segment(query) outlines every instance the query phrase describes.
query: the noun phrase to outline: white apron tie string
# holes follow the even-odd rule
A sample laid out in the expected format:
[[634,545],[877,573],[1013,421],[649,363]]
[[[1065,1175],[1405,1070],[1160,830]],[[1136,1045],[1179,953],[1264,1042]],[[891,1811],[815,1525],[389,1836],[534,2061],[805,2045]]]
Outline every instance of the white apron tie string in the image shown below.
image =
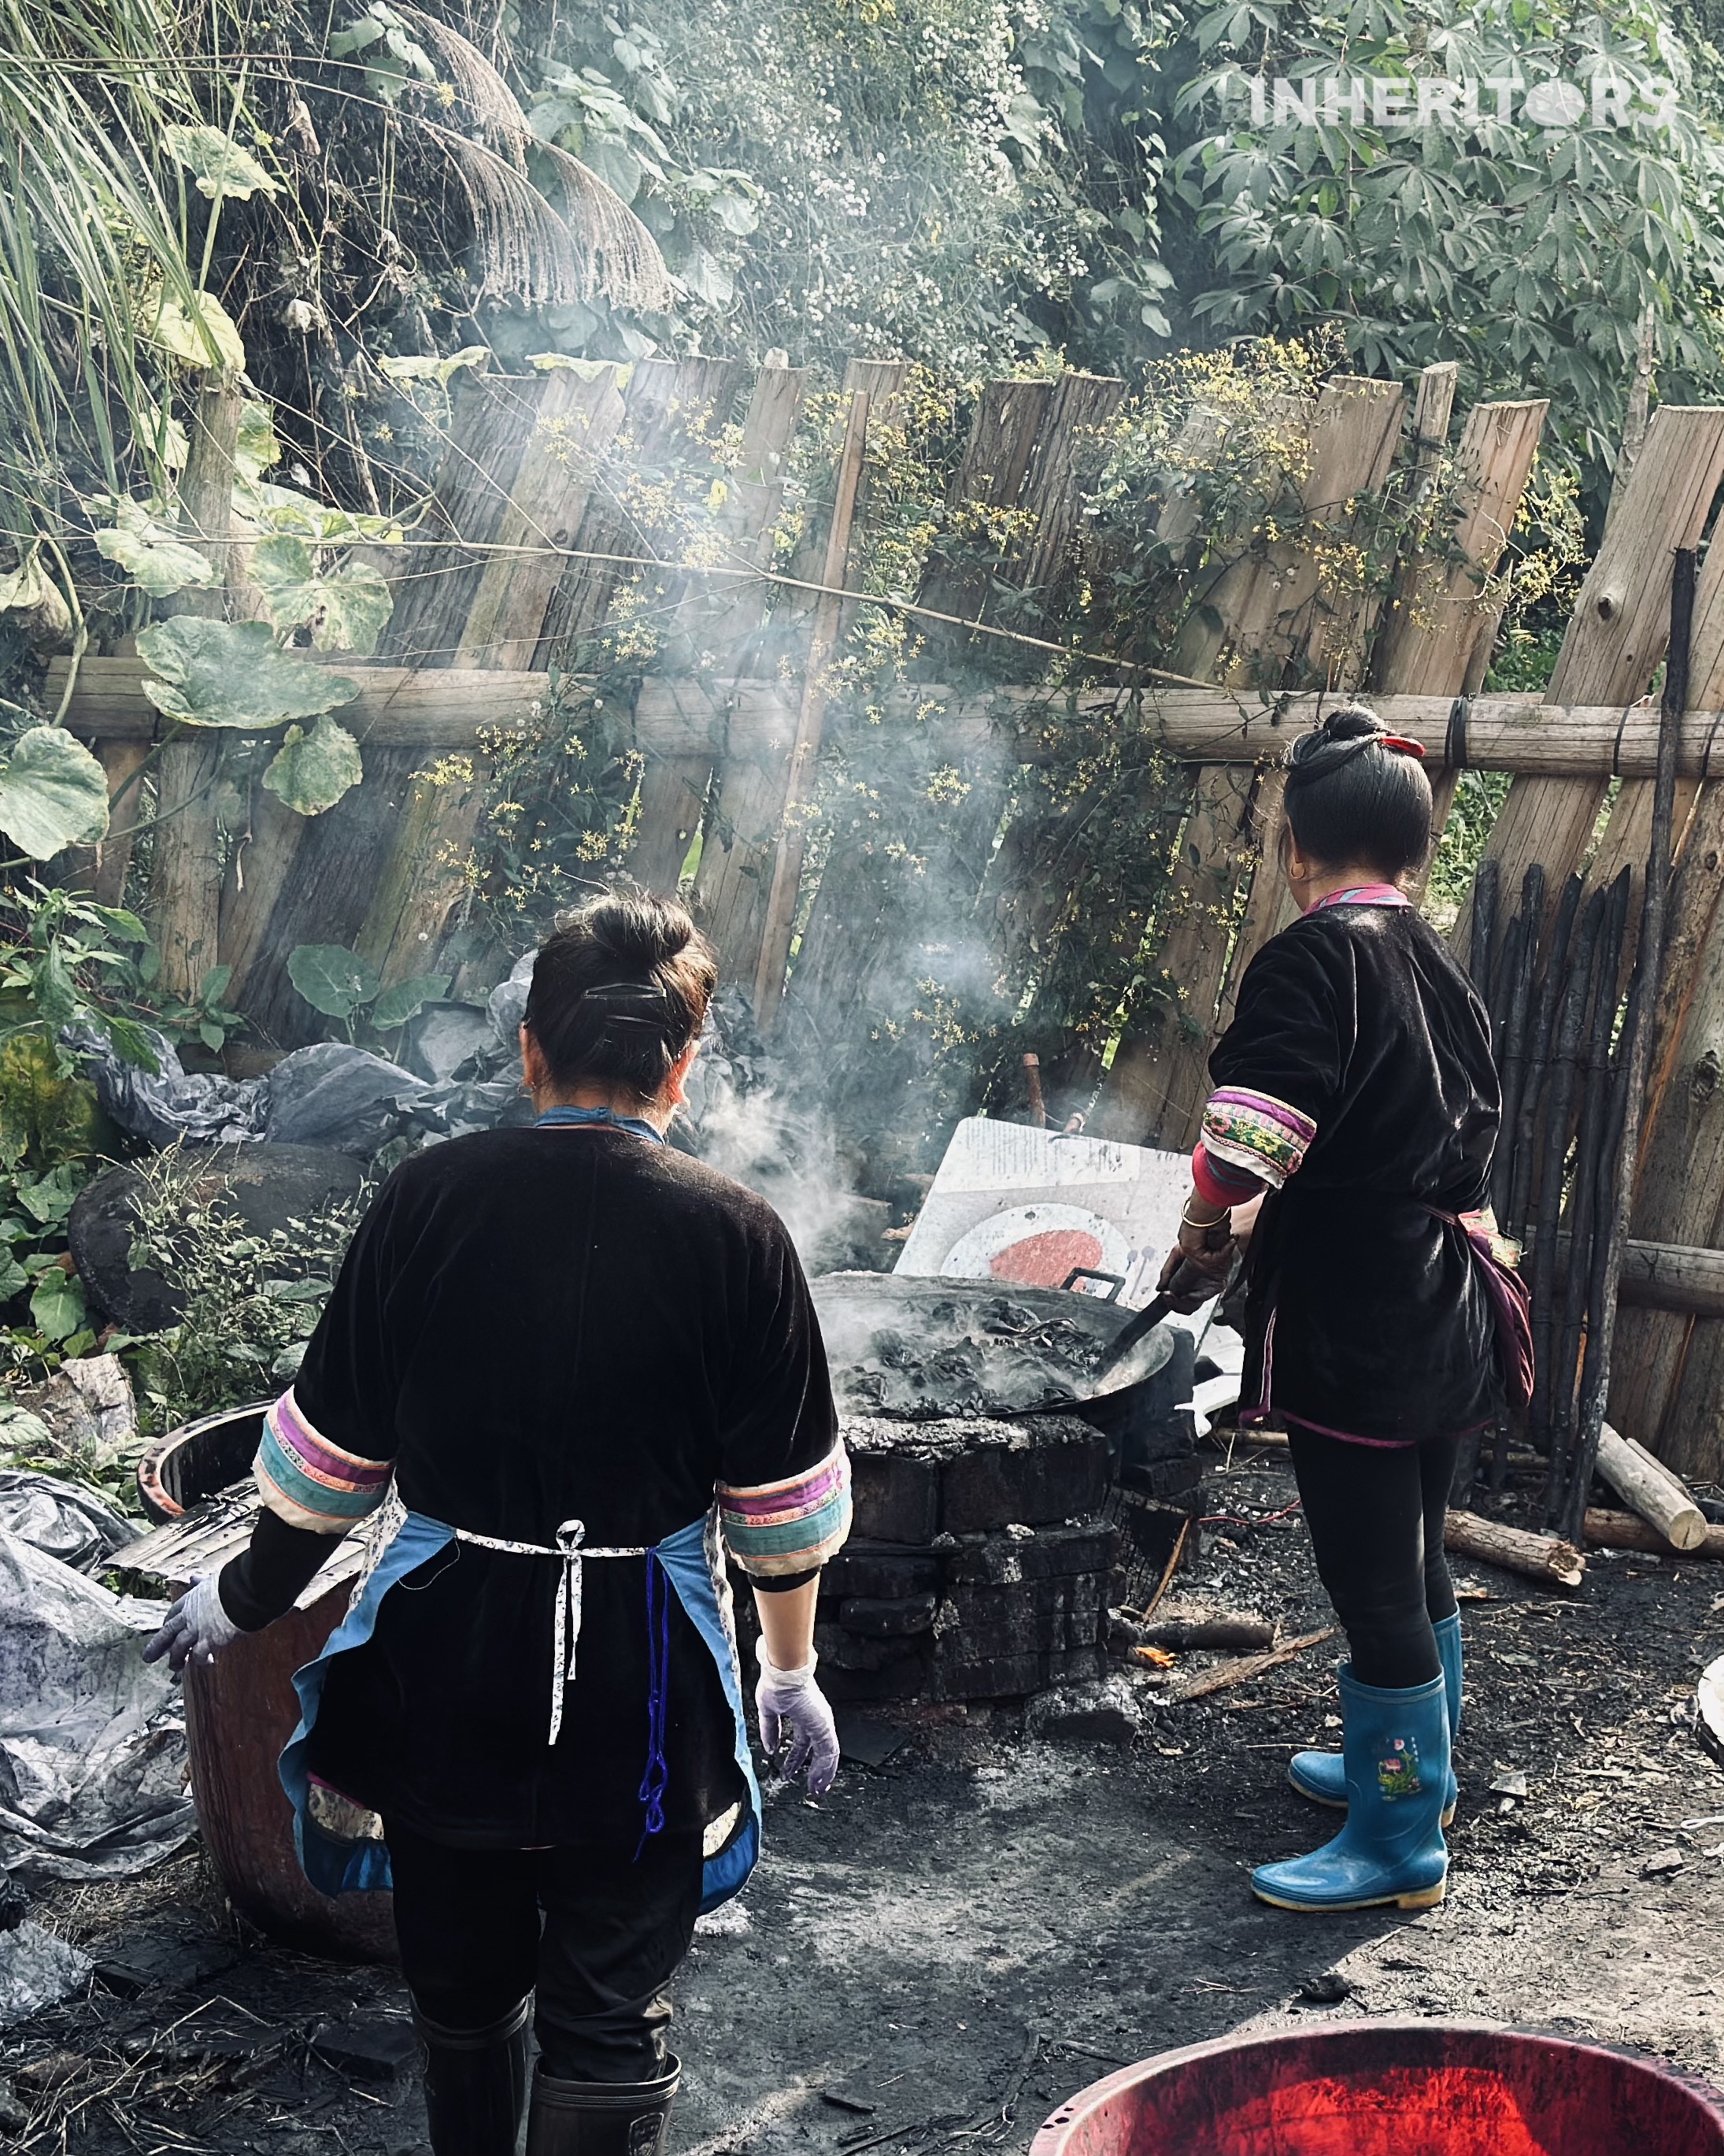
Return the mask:
[[586,1559],[649,1557],[649,1547],[587,1547],[583,1522],[571,1519],[559,1525],[554,1548],[489,1537],[456,1528],[457,1540],[496,1552],[559,1558],[562,1566],[556,1599],[552,1650],[552,1687],[548,1743],[554,1748],[562,1724],[566,1687],[575,1681],[582,1614],[582,1560]]

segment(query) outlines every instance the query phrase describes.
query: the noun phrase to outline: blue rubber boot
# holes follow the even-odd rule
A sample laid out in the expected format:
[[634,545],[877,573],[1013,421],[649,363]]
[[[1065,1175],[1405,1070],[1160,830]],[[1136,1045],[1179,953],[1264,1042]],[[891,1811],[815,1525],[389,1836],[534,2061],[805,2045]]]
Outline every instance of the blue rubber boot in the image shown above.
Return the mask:
[[[1301,1794],[1318,1804],[1344,1809],[1347,1801],[1344,1763],[1341,1753],[1308,1750],[1296,1754],[1290,1763],[1289,1779]],[[1462,1648],[1459,1610],[1433,1625],[1445,1683],[1451,1750],[1458,1733],[1462,1697]],[[1458,1783],[1451,1763],[1442,1824],[1445,1829],[1452,1821],[1458,1803]]]
[[1271,1905],[1303,1912],[1350,1910],[1392,1903],[1411,1910],[1434,1906],[1444,1899],[1448,1860],[1440,1824],[1449,1774],[1449,1745],[1444,1678],[1408,1689],[1362,1686],[1345,1666],[1341,1672],[1347,1819],[1334,1840],[1309,1856],[1260,1867],[1252,1876],[1253,1892]]

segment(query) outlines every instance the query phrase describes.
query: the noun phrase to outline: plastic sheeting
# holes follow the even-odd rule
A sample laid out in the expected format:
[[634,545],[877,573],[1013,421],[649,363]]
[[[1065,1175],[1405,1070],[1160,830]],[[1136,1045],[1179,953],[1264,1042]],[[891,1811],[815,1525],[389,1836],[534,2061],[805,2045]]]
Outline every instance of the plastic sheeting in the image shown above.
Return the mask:
[[[160,1068],[155,1074],[121,1061],[105,1039],[86,1029],[67,1034],[68,1044],[83,1052],[105,1111],[126,1132],[160,1147],[181,1141],[214,1143],[262,1140],[331,1148],[367,1158],[397,1136],[434,1138],[489,1127],[527,1110],[512,1067],[516,1051],[513,1033],[500,1035],[476,1006],[461,1028],[461,1053],[442,1078],[443,1055],[423,1058],[431,1078],[348,1043],[326,1042],[294,1051],[263,1077],[240,1081],[218,1074],[187,1074],[167,1039],[150,1034]],[[436,1006],[445,1044],[456,1028],[449,1006]]]
[[94,1965],[88,1954],[28,1921],[0,1937],[0,2028],[14,2026],[46,2007],[55,2005],[81,1990],[90,1979]]
[[100,1570],[113,1552],[136,1539],[140,1531],[96,1492],[59,1477],[21,1469],[0,1469],[0,1528],[39,1552],[85,1573]]
[[194,1830],[193,1808],[185,1791],[186,1746],[180,1700],[164,1663],[149,1666],[141,1660],[141,1639],[159,1623],[165,1604],[118,1596],[13,1533],[0,1530],[0,1864],[28,1883],[115,1878],[139,1872],[171,1854]]

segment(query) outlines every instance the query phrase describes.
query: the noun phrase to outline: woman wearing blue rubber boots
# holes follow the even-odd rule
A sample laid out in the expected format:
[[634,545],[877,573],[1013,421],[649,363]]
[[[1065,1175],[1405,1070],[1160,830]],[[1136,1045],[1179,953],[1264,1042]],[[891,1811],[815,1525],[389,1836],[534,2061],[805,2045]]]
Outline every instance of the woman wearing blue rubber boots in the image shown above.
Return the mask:
[[1347,1632],[1352,1660],[1341,1669],[1343,1752],[1298,1754],[1290,1777],[1302,1795],[1347,1810],[1342,1832],[1312,1855],[1259,1868],[1252,1886],[1264,1901],[1301,1912],[1440,1902],[1448,1865],[1443,1833],[1456,1800],[1449,1753],[1461,1697],[1460,1624],[1444,1554],[1444,1509],[1460,1440],[1495,1419],[1503,1392],[1495,1335],[1515,1296],[1496,1272],[1484,1197],[1501,1110],[1485,1014],[1465,978],[1400,887],[1425,859],[1433,804],[1419,745],[1388,733],[1368,711],[1351,706],[1294,743],[1287,764],[1280,864],[1302,913],[1248,968],[1233,1024],[1217,1046],[1178,1248],[1168,1261],[1225,1265],[1231,1209],[1266,1192],[1249,1243],[1240,1420],[1284,1424],[1321,1577]]

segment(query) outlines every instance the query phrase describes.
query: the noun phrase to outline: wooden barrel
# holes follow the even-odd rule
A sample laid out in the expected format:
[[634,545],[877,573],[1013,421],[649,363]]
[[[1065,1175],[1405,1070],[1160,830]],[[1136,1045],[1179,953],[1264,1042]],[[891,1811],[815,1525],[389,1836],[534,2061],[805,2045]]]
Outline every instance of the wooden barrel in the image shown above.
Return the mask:
[[[380,1892],[328,1897],[312,1888],[300,1867],[294,1842],[292,1810],[278,1778],[277,1761],[300,1717],[292,1674],[316,1657],[346,1610],[351,1585],[344,1583],[259,1632],[234,1640],[213,1666],[188,1666],[184,1685],[192,1794],[203,1838],[216,1873],[234,1907],[274,1939],[313,1954],[349,1962],[392,1963],[398,1959],[391,1896]],[[258,1405],[203,1418],[169,1435],[141,1461],[137,1480],[146,1510],[159,1522],[172,1518],[243,1476],[255,1451],[264,1408]]]

